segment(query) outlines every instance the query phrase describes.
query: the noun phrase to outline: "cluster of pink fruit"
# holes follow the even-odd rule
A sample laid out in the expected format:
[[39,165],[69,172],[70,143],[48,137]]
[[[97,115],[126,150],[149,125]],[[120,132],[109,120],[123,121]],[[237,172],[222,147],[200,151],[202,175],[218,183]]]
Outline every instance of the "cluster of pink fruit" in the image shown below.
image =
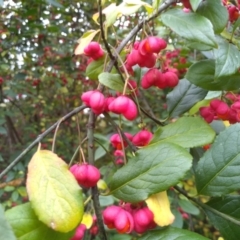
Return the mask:
[[223,120],[227,120],[232,124],[239,122],[240,122],[240,96],[228,93],[224,96],[233,103],[230,106],[225,102],[221,100],[217,99],[215,99],[211,100],[210,105],[206,107],[202,107],[199,109],[200,113],[201,116],[209,123],[210,123],[214,120],[220,119]]
[[151,36],[139,42],[135,42],[132,51],[128,55],[126,59],[126,68],[132,73],[132,67],[137,64],[141,67],[145,67],[150,68],[143,77],[141,82],[141,86],[145,89],[152,87],[150,86],[155,86],[162,89],[169,87],[173,88],[178,84],[179,80],[178,76],[175,69],[168,69],[168,68],[161,70],[155,67],[156,62],[158,58],[160,51],[166,48],[167,44],[165,40],[161,38]]
[[117,114],[122,114],[125,118],[129,120],[133,120],[137,117],[138,113],[137,107],[133,100],[127,96],[123,95],[121,95],[117,97],[105,97],[100,91],[96,90],[91,90],[93,91],[88,91],[82,94],[81,98],[83,102],[84,102],[86,106],[90,107],[95,114],[101,114],[101,113],[110,111]]
[[[124,134],[135,146],[140,147],[148,145],[151,140],[153,136],[153,134],[147,130],[140,130],[139,132],[134,135],[134,136],[129,133],[124,133]],[[119,165],[123,164],[123,160],[124,154],[122,150],[124,146],[125,149],[128,145],[126,141],[124,140],[121,141],[121,138],[119,134],[113,134],[110,139],[110,141],[112,145],[116,150],[114,151],[114,155],[116,158],[116,164],[120,164]]]
[[95,166],[85,163],[81,164],[75,164],[70,167],[70,171],[74,176],[78,183],[83,187],[88,188],[96,186],[97,183],[100,178],[100,171]]
[[114,229],[114,228],[120,233],[130,233],[134,231],[137,233],[141,234],[148,230],[152,229],[156,227],[156,225],[154,221],[154,217],[153,213],[149,210],[147,206],[143,206],[143,204],[141,204],[133,205],[129,203],[125,203],[120,206],[114,206],[116,205],[108,206],[103,212],[103,219],[106,226],[110,229]]

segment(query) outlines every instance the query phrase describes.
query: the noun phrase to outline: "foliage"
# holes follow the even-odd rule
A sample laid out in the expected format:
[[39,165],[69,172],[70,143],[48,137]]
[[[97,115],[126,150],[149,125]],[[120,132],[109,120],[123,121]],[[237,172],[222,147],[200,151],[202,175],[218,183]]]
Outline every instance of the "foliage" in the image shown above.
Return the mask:
[[[239,152],[240,113],[239,76],[240,59],[239,22],[238,14],[240,1],[185,0],[147,1],[136,0],[112,1],[92,1],[36,0],[38,1],[0,2],[0,9],[3,23],[0,28],[1,44],[0,67],[0,161],[0,197],[2,204],[0,211],[0,228],[3,233],[0,238],[37,240],[44,239],[123,239],[219,239],[234,240],[239,238]],[[101,178],[95,186],[80,183],[79,179],[98,179],[101,173]],[[82,172],[75,172],[69,168],[75,164],[76,169],[89,169]]]

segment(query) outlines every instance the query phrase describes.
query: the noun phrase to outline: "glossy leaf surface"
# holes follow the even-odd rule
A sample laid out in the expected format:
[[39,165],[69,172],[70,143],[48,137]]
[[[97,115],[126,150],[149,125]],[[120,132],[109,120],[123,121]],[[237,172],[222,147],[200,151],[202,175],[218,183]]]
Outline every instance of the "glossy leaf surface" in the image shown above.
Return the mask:
[[159,128],[155,133],[153,138],[150,144],[154,145],[155,143],[168,142],[174,143],[186,148],[201,146],[212,142],[215,136],[215,132],[213,130],[205,121],[198,117],[181,117],[175,122]]
[[220,133],[210,148],[199,161],[196,170],[196,183],[197,189],[199,194],[203,194],[211,196],[219,196],[224,195],[239,189],[240,187],[239,177],[240,167],[240,140],[239,136],[240,132],[240,124],[238,123],[233,125],[232,125]]
[[207,215],[212,223],[220,232],[224,239],[229,240],[238,240],[240,235],[240,198],[239,196],[229,196],[231,195],[221,198],[215,198],[208,202],[207,205],[211,207],[214,211],[210,211],[209,209],[205,208],[205,211]]
[[[206,18],[196,13],[185,13],[180,9],[174,8],[176,9],[171,9],[162,14],[161,17],[164,24],[169,27],[175,32],[179,35],[185,38],[190,41],[191,41],[191,45],[195,43],[200,44],[204,46],[205,50],[217,47],[217,43],[214,34],[213,27],[210,21]],[[203,50],[202,48],[199,50]]]
[[134,157],[124,166],[114,174],[109,185],[110,190],[110,194],[112,194],[116,197],[128,202],[138,202],[147,199],[150,195],[166,190],[171,186],[175,185],[179,180],[183,178],[185,174],[191,167],[191,156],[184,148],[172,143],[156,143],[143,148],[138,151],[135,157]]
[[206,96],[207,92],[207,91],[203,89],[196,86],[196,85],[192,84],[187,80],[186,79],[182,79],[179,83],[171,92],[167,94],[167,109],[171,117],[176,117],[184,113],[190,109],[194,104],[201,100]]

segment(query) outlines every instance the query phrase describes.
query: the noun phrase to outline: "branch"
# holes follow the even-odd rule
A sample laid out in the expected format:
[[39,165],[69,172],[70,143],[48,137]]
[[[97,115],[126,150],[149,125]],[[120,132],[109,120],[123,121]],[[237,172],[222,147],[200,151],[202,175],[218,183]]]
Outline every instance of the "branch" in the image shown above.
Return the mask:
[[189,196],[188,193],[179,187],[177,186],[175,186],[174,189],[186,197],[190,200],[195,203],[199,206],[204,210],[206,210],[210,211],[214,214],[218,215],[218,216],[223,218],[239,226],[240,226],[240,220],[237,219],[231,216],[221,212],[215,209],[210,206],[199,201],[199,200]]
[[101,38],[102,38],[104,45],[113,64],[120,75],[120,77],[121,75],[122,77],[121,72],[119,68],[118,63],[116,60],[116,56],[113,55],[110,48],[105,36],[104,27],[103,19],[102,8],[102,1],[100,0],[98,0],[98,7],[100,23]]
[[0,173],[0,179],[14,167],[21,159],[24,155],[25,155],[36,145],[45,137],[54,129],[58,126],[60,120],[62,122],[75,115],[79,112],[88,107],[84,106],[86,105],[79,106],[81,107],[76,108],[72,111],[67,114],[58,121],[55,123],[44,132],[37,137],[20,155],[11,162],[12,163]]
[[[117,49],[116,48],[117,53],[120,53],[122,50],[127,44],[142,28],[145,22],[148,22],[154,19],[155,18],[162,12],[174,3],[178,2],[176,1],[178,0],[166,0],[159,8],[157,12],[149,18],[145,20],[143,20],[131,30],[129,34],[125,37],[119,45]],[[114,66],[114,62],[117,60],[115,58],[115,60],[110,62],[108,66],[106,71],[109,72],[110,72],[113,66]]]
[[133,152],[136,152],[138,148],[134,145],[132,143],[127,137],[124,133],[112,119],[108,113],[104,113],[105,118],[107,119],[116,130],[118,132],[120,132],[122,137],[127,143],[129,145]]
[[[101,210],[99,200],[99,193],[97,187],[98,186],[95,186],[91,188],[92,194],[93,203],[99,229],[99,234],[100,239],[105,240],[107,240],[107,236],[104,228],[104,224],[103,223]],[[95,116],[93,112],[91,110],[90,113],[88,122],[87,127],[88,148],[88,162],[92,165],[94,165],[94,134],[95,120]]]

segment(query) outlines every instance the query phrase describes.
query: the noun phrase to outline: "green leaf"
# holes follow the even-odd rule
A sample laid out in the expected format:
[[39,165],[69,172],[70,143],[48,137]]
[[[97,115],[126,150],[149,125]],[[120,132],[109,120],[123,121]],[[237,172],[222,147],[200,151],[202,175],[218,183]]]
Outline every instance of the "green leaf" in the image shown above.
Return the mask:
[[196,186],[199,194],[203,194],[211,196],[220,196],[234,191],[240,188],[239,174],[240,170],[240,140],[239,136],[240,132],[240,124],[235,124],[230,126],[220,133],[211,147],[204,155],[199,161],[197,166],[195,175],[196,179]]
[[16,237],[15,237],[11,228],[4,215],[4,212],[2,207],[0,204],[0,234],[1,232],[0,236],[0,240],[16,240]]
[[121,92],[122,92],[124,87],[124,83],[121,78],[119,74],[114,74],[106,72],[102,72],[98,77],[100,83],[109,88],[116,91]]
[[[208,50],[217,47],[217,45],[214,34],[213,29],[213,27],[210,21],[206,18],[196,13],[185,13],[180,9],[175,8],[167,11],[161,15],[162,20],[165,25],[169,27],[175,32],[179,35],[185,38],[193,43],[198,43],[198,45],[200,44],[205,47],[205,50]],[[202,46],[200,50],[203,50]]]
[[176,184],[182,179],[191,166],[191,155],[183,148],[172,143],[158,143],[150,145],[139,150],[135,156],[124,166],[114,174],[109,185],[110,190],[110,194],[112,194],[116,197],[128,202],[138,202],[147,199],[151,195],[163,191]]
[[233,30],[231,31],[235,32],[235,31],[240,25],[240,18],[238,18],[236,22],[235,22],[233,26]]
[[[18,240],[40,240],[44,239],[49,240],[69,240],[74,233],[72,232],[67,233],[63,233],[57,232],[48,227],[40,221],[39,220],[34,211],[32,208],[30,203],[26,203],[17,206],[7,211],[6,212],[6,217],[12,228]],[[49,206],[49,211],[50,211],[53,206],[51,206],[50,208]],[[9,238],[5,238],[4,240],[9,239],[7,240],[12,240]]]
[[184,212],[194,215],[199,215],[200,213],[199,209],[189,201],[184,199],[180,199],[178,202],[179,206],[181,207]]
[[204,208],[204,210],[209,218],[211,223],[218,229],[225,240],[239,240],[240,232],[240,218],[239,220],[240,212],[240,196],[226,196],[223,198],[215,198],[208,202],[207,205],[211,207],[214,211],[210,211],[208,208]]
[[81,189],[74,177],[68,169],[68,165],[60,158],[55,154],[47,150],[38,150],[33,156],[28,166],[27,189],[29,195],[29,199],[35,212],[39,219],[41,221],[56,231],[64,232],[68,232],[74,229],[78,225],[82,218],[83,214],[83,202]]
[[172,227],[169,227],[159,230],[148,231],[148,232],[139,238],[139,240],[180,240],[206,240],[209,238],[206,238],[198,234],[187,230]]
[[195,12],[197,9],[199,5],[202,1],[203,0],[190,0],[190,3],[192,7],[192,10]]
[[181,117],[175,122],[159,128],[154,134],[154,136],[151,142],[150,141],[150,145],[158,143],[167,142],[169,142],[180,145],[181,147],[190,148],[204,145],[212,142],[215,136],[215,132],[213,130],[205,121],[198,117]]
[[219,33],[221,33],[226,26],[228,21],[229,15],[227,9],[227,8],[222,5],[221,0],[204,0],[206,1],[201,1],[201,3],[198,9],[197,8],[197,13],[198,13],[207,18],[210,20],[213,26],[214,30],[214,32]]
[[237,72],[239,67],[240,67],[240,54],[237,47],[224,39],[219,37],[218,39],[219,47],[216,51],[215,49],[216,58],[215,67],[215,77],[218,78],[223,76],[227,76],[233,74]]
[[182,79],[176,87],[168,94],[167,95],[167,109],[171,117],[175,117],[180,115],[184,113],[190,109],[194,104],[201,100],[206,96],[207,92],[207,91],[203,89],[196,86],[196,85],[192,84],[187,80],[186,79]]
[[91,62],[87,67],[86,72],[86,76],[90,78],[89,79],[93,80],[97,80],[99,75],[103,72],[104,64],[104,60],[102,57],[101,59],[94,61]]
[[240,86],[240,80],[239,82],[240,74],[238,73],[234,74],[234,75],[222,77],[217,79],[216,80],[214,76],[215,74],[215,60],[207,59],[209,60],[203,60],[198,62],[194,64],[189,68],[187,73],[185,76],[185,78],[194,84],[205,89],[210,90],[216,91],[219,90],[235,90],[239,88]]

